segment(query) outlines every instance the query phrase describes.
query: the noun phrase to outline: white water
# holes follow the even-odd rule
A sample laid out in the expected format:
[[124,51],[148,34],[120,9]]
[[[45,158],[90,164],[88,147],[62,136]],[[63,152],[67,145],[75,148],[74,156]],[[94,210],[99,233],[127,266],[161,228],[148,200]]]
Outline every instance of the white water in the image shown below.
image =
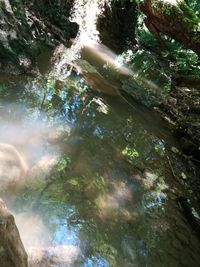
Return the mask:
[[95,1],[91,0],[75,0],[74,5],[72,9],[70,21],[78,23],[79,27],[79,31],[76,38],[72,41],[73,43],[71,47],[67,48],[63,46],[57,51],[60,55],[59,62],[56,62],[54,71],[60,79],[64,80],[68,76],[69,76],[72,71],[67,69],[66,65],[67,66],[80,57],[80,52],[83,46],[91,42],[91,41],[100,42],[99,37],[99,33],[97,30],[97,23],[98,17],[102,14],[104,5],[107,0],[99,0]]
[[79,31],[76,38],[73,40],[71,40],[72,44],[70,48],[65,48],[67,47],[61,45],[56,51],[55,58],[58,58],[59,53],[59,61],[55,63],[54,69],[53,71],[59,80],[65,80],[71,73],[72,67],[68,67],[71,66],[76,65],[75,61],[81,57],[96,67],[96,60],[100,61],[101,68],[109,68],[113,69],[118,73],[123,74],[127,76],[132,76],[133,74],[131,70],[126,67],[119,56],[118,56],[112,51],[107,47],[101,43],[99,36],[99,32],[97,29],[97,24],[99,16],[103,13],[105,4],[108,4],[109,0],[75,0],[74,5],[72,9],[71,16],[71,21],[76,22],[79,26]]

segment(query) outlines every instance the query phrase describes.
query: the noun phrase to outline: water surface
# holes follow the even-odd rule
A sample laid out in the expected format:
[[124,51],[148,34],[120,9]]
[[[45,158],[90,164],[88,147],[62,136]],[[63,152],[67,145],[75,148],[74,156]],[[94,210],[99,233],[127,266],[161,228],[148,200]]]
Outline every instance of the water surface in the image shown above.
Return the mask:
[[179,157],[171,152],[171,146],[178,146],[177,140],[173,138],[171,131],[165,125],[160,118],[150,111],[129,99],[131,106],[119,96],[106,96],[95,92],[85,83],[81,77],[74,74],[65,83],[43,77],[35,80],[24,78],[17,80],[1,78],[0,93],[0,143],[12,145],[17,151],[20,159],[10,159],[9,152],[1,153],[1,166],[5,171],[0,175],[1,191],[1,196],[15,214],[20,233],[27,250],[33,247],[72,246],[78,249],[77,257],[67,263],[56,266],[105,267],[109,266],[118,267],[132,267],[199,266],[200,247],[195,233],[182,214],[176,200],[177,196],[185,194],[182,186],[173,175],[170,162],[177,176],[181,172],[187,173],[186,168]]

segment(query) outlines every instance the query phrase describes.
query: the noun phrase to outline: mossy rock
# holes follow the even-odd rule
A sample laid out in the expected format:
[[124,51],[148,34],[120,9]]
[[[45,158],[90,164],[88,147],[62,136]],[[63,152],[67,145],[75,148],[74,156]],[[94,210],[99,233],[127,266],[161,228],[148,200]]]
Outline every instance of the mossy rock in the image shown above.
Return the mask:
[[171,87],[171,80],[169,72],[162,62],[160,62],[149,52],[143,50],[139,50],[138,52],[134,54],[129,65],[134,74],[131,78],[123,83],[123,90],[130,94],[135,98],[147,106],[153,106],[158,105],[168,97]]

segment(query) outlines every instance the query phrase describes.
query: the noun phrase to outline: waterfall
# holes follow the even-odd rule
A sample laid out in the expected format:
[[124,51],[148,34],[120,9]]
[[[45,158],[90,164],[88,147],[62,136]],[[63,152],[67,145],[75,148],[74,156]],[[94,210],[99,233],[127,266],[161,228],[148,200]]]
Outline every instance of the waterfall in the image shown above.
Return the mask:
[[55,64],[53,72],[59,79],[63,80],[71,74],[71,69],[68,68],[70,63],[71,65],[76,59],[80,58],[80,52],[83,46],[87,44],[88,46],[91,42],[100,43],[99,34],[97,28],[97,24],[98,18],[103,12],[105,3],[109,0],[75,0],[72,8],[70,20],[77,23],[79,26],[79,31],[76,37],[72,42],[71,48],[66,48],[65,46],[61,46],[57,52],[59,53],[59,62],[55,62]]

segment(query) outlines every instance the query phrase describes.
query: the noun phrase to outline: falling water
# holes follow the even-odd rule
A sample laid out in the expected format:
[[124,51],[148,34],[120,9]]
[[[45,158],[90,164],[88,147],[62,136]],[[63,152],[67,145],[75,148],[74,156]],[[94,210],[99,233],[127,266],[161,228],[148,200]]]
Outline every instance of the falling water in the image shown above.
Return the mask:
[[86,42],[88,38],[91,40],[99,41],[99,33],[97,29],[97,23],[98,17],[102,14],[106,0],[99,0],[95,1],[91,0],[90,1],[86,0],[76,0],[74,4],[74,6],[72,10],[72,15],[71,20],[79,25],[79,33],[77,37],[81,42],[83,45],[85,40]]
[[67,66],[80,57],[80,52],[83,46],[91,42],[100,42],[99,35],[97,28],[97,23],[98,17],[102,14],[106,0],[99,0],[95,1],[91,0],[75,0],[74,3],[71,14],[71,21],[76,22],[79,26],[79,31],[75,39],[71,40],[72,44],[71,48],[67,48],[63,46],[59,47],[59,51],[57,51],[61,56],[59,62],[55,62],[55,67],[54,71],[57,76],[61,79],[65,79],[66,77],[70,75],[71,70],[68,70]]

